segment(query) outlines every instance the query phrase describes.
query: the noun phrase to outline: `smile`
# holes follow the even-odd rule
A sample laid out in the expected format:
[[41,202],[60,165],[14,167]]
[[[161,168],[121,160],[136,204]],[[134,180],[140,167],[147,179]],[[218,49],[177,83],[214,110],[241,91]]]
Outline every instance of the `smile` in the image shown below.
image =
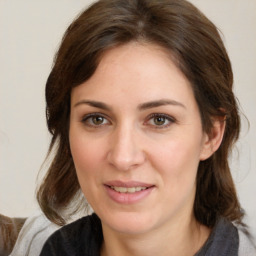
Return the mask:
[[148,184],[143,182],[129,181],[130,182],[115,181],[111,181],[104,184],[105,190],[108,197],[116,203],[121,204],[136,204],[149,197],[153,190],[155,190],[156,186],[152,184]]
[[147,189],[147,187],[121,187],[111,186],[111,190],[112,189],[118,192],[123,193],[133,193],[141,191]]

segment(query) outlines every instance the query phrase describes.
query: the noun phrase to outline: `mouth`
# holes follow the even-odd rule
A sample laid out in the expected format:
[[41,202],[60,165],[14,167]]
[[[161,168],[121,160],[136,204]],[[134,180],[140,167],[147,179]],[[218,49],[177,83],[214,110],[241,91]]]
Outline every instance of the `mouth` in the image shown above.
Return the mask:
[[131,204],[139,202],[145,198],[147,198],[155,188],[155,185],[143,183],[141,182],[136,182],[132,181],[128,182],[114,181],[112,181],[105,184],[104,185],[106,189],[106,191],[109,197],[113,200],[118,203],[125,204]]
[[147,187],[139,187],[141,186],[135,187],[121,187],[111,186],[109,187],[117,192],[122,193],[132,193],[139,192],[143,190],[147,189]]

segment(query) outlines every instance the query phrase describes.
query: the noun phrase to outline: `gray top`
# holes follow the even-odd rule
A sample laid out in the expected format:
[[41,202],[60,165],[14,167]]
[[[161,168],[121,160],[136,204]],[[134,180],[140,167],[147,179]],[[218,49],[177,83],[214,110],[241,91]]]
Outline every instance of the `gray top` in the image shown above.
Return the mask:
[[228,256],[226,255],[234,256],[238,256],[239,239],[238,232],[237,228],[229,221],[223,218],[220,218],[217,222],[210,235],[208,239],[204,245],[200,250],[195,256],[206,256],[204,255],[211,256]]
[[[40,256],[58,256],[56,255],[69,256],[73,255],[80,256],[99,256],[103,237],[100,220],[95,213],[86,217],[65,226],[57,231],[48,239],[43,248]],[[199,252],[194,255],[197,256],[256,256],[254,248],[245,235],[235,226],[229,221],[224,218],[219,218],[208,239]]]

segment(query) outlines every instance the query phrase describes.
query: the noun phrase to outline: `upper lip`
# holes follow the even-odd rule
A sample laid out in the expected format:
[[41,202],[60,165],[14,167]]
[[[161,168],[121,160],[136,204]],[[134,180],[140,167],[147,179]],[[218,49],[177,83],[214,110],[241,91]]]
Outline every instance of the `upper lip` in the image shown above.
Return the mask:
[[146,187],[148,188],[153,186],[155,185],[147,183],[136,181],[128,181],[112,180],[114,181],[109,181],[104,183],[104,185],[108,186],[112,187],[110,186],[117,187],[124,187],[128,188],[133,187]]

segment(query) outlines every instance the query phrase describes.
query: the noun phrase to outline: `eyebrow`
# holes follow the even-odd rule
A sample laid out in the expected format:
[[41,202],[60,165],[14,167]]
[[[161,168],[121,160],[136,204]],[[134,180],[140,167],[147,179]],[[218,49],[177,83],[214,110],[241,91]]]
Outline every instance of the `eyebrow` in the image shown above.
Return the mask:
[[144,110],[148,109],[162,106],[167,105],[178,106],[182,107],[186,109],[185,105],[180,102],[174,100],[166,99],[162,99],[160,100],[152,101],[140,104],[138,107],[139,110]]
[[[177,101],[168,99],[160,99],[162,100],[157,100],[143,103],[138,106],[138,109],[141,111],[148,109],[162,106],[167,105],[178,106],[186,109],[185,105]],[[112,108],[106,104],[102,102],[90,100],[81,100],[74,105],[74,107],[84,104],[101,109],[109,111],[113,110],[112,109]]]
[[99,108],[104,110],[108,110],[108,111],[112,110],[112,108],[106,104],[102,102],[89,100],[82,100],[78,102],[73,106],[76,107],[80,105],[84,104],[94,107]]

